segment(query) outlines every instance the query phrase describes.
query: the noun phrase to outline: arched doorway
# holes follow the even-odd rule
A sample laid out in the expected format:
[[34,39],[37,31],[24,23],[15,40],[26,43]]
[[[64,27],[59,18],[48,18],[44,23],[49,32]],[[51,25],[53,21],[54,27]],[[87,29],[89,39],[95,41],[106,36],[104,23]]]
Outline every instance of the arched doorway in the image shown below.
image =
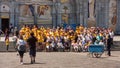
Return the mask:
[[9,29],[9,18],[3,18],[2,17],[1,22],[2,31],[5,32],[6,29]]
[[1,28],[4,33],[6,29],[9,29],[9,21],[10,23],[9,17],[10,15],[9,14],[10,10],[9,12],[10,9],[8,5],[4,4],[2,4],[0,8],[1,10]]

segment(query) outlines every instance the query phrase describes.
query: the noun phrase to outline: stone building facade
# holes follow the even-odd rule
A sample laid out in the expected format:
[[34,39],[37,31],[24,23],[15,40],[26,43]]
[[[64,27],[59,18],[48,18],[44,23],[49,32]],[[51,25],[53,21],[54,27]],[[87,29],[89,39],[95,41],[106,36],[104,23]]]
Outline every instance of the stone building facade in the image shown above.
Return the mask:
[[[120,0],[0,0],[0,27],[2,30],[9,27],[10,24],[13,24],[13,26],[20,27],[24,24],[36,24],[42,26],[47,26],[51,27],[56,26],[62,26],[62,24],[75,24],[79,25],[81,24],[86,27],[93,27],[91,26],[100,27],[108,28],[109,27],[113,29],[116,33],[120,34],[120,28],[119,30],[120,24],[119,25],[120,19]],[[31,7],[30,6],[31,4],[34,9],[32,13],[31,11]],[[34,16],[33,14],[34,12]]]

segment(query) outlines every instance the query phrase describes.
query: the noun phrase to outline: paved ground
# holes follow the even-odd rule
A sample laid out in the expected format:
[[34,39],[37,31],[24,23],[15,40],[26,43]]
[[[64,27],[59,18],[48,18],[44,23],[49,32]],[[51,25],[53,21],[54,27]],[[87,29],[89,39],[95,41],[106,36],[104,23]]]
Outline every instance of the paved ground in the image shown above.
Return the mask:
[[37,55],[36,60],[36,64],[31,64],[29,63],[30,61],[28,53],[25,54],[24,59],[24,65],[21,65],[19,62],[19,56],[16,55],[16,52],[1,52],[0,55],[0,68],[120,68],[120,51],[114,51],[113,53],[112,51],[112,56],[110,57],[106,56],[105,53],[103,54],[101,58],[91,58],[86,55],[89,53],[82,53],[66,52],[60,52],[62,53],[56,52],[52,52],[48,53],[44,52],[38,52]]

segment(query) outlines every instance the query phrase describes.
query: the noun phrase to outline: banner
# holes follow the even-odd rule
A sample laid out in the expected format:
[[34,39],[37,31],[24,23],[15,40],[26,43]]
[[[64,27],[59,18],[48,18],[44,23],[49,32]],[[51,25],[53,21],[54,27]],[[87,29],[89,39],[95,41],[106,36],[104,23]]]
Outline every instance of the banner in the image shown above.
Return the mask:
[[76,30],[76,24],[63,24],[63,28],[66,29],[71,29]]

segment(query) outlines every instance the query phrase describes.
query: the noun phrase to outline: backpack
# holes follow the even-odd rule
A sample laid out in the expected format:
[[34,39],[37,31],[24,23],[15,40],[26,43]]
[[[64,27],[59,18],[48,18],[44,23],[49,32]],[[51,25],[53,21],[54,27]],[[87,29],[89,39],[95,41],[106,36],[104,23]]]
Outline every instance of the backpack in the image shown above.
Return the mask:
[[19,45],[18,47],[18,51],[25,51],[26,50],[26,46],[24,45]]
[[26,49],[25,43],[26,44],[24,40],[18,40],[17,45],[18,43],[18,51],[25,51]]

